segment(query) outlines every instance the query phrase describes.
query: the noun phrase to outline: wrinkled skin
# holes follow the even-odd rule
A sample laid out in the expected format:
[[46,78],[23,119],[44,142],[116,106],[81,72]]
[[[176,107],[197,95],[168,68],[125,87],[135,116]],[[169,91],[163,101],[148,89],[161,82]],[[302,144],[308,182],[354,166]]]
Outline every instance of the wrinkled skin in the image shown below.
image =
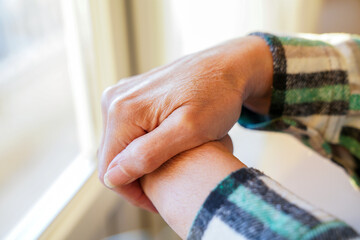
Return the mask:
[[266,113],[269,107],[272,81],[272,61],[270,52],[264,41],[260,38],[252,36],[231,41],[210,49],[184,57],[170,64],[140,75],[124,79],[104,92],[102,101],[103,121],[104,129],[101,144],[98,152],[99,164],[99,177],[101,181],[135,205],[151,210],[156,211],[152,204],[143,192],[137,179],[144,175],[154,171],[170,158],[182,152],[207,142],[220,139],[225,136],[240,116],[241,106],[244,104],[251,109],[260,113]]

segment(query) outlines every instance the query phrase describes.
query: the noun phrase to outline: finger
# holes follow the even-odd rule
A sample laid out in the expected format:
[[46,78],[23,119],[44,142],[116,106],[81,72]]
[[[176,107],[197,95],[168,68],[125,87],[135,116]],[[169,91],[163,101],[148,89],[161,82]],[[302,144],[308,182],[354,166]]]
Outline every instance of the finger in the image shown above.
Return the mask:
[[139,181],[135,181],[129,184],[114,188],[113,190],[122,196],[126,200],[132,204],[136,206],[147,210],[155,213],[159,213],[155,207],[143,191],[140,185]]
[[103,181],[103,171],[104,173],[103,166],[102,162],[103,163],[102,159],[104,148],[104,143],[106,138],[108,117],[108,110],[109,100],[111,95],[112,87],[107,87],[109,88],[105,89],[102,95],[101,102],[102,122],[102,129],[103,129],[102,133],[99,147],[97,151],[97,157],[99,162],[98,167],[99,178]]
[[[121,152],[132,139],[144,134],[146,133],[140,127],[126,124],[122,124],[120,128],[115,131],[108,130],[105,134],[103,146],[104,148],[102,160],[99,163],[99,169],[102,169],[102,173],[99,174],[99,175],[103,181],[103,176],[107,168],[110,161],[120,152]],[[128,201],[134,205],[141,208],[145,209],[149,211],[157,213],[156,209],[148,198],[143,191],[139,183],[137,181],[133,182],[133,183],[113,189],[116,192],[122,196]],[[112,128],[120,123],[115,124],[115,126],[113,121],[107,125]]]
[[102,125],[103,131],[102,133],[99,147],[97,151],[97,157],[99,160],[101,156],[103,151],[103,147],[105,139],[106,134],[107,124],[106,124],[108,120],[106,108],[105,110],[103,106],[102,108]]
[[108,108],[109,104],[113,89],[113,87],[107,87],[103,92],[101,99],[101,106],[102,120],[102,124],[103,130],[101,139],[100,144],[100,146],[98,150],[98,159],[101,155],[102,151],[102,147],[104,143],[106,133],[108,117]]
[[[102,161],[103,159],[103,153],[106,148],[105,147],[105,141],[108,137],[107,138],[108,127],[109,109],[115,97],[119,95],[119,91],[123,89],[127,89],[129,87],[125,84],[128,84],[132,82],[128,79],[122,79],[120,82],[113,86],[111,86],[104,90],[104,91],[102,95],[101,102],[102,118],[103,130],[100,142],[99,148],[97,152],[97,156],[100,164],[99,165],[99,177],[102,178],[104,171],[102,168],[104,162]],[[111,128],[110,131],[114,131],[116,129]],[[106,167],[107,169],[107,164]]]
[[142,128],[136,125],[132,124],[126,124],[119,118],[109,118],[108,120],[106,134],[104,138],[104,142],[102,147],[102,151],[99,160],[99,165],[98,167],[100,180],[104,181],[103,177],[108,168],[109,164],[120,152],[124,150],[129,143],[134,139],[138,138],[146,133]]
[[110,164],[107,172],[105,176],[105,183],[110,187],[118,186],[129,183],[142,176],[155,170],[166,161],[175,155],[189,149],[197,146],[210,140],[198,136],[200,135],[198,131],[201,128],[191,123],[192,122],[180,111],[176,111],[163,121],[161,125],[152,131],[136,139],[132,142],[119,154],[115,158]]

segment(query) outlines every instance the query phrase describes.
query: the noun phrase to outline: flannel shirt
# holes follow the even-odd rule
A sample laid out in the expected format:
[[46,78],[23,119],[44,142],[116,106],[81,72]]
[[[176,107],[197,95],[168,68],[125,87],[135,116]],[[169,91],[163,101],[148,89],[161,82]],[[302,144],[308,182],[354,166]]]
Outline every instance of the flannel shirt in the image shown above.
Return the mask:
[[[266,41],[272,53],[274,70],[272,98],[270,110],[267,116],[258,115],[243,107],[239,122],[242,126],[252,129],[283,132],[291,134],[320,154],[342,167],[348,174],[354,186],[360,186],[360,36],[345,34],[330,34],[294,36],[277,36],[266,33],[252,33]],[[360,239],[358,233],[345,223],[302,200],[256,169],[250,168],[243,168],[227,176],[208,196],[198,213],[188,234],[188,239],[325,239]]]

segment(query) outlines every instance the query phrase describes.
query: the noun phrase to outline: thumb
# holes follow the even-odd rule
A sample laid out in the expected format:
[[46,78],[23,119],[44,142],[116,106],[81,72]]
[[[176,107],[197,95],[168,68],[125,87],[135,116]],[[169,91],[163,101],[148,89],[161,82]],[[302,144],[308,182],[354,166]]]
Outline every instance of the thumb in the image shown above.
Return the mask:
[[201,135],[201,131],[200,126],[195,123],[197,121],[188,114],[184,114],[183,111],[178,110],[174,112],[167,118],[156,128],[152,131],[134,140],[120,153],[116,156],[110,164],[104,177],[104,181],[107,186],[111,188],[121,185],[127,184],[142,176],[155,170],[163,164],[163,163],[177,154],[199,145],[210,140]]

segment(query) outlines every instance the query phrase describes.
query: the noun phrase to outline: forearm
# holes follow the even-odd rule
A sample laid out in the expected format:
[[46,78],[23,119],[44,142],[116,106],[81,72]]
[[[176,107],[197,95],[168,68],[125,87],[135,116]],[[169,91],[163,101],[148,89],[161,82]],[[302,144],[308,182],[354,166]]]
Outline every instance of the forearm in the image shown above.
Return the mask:
[[145,192],[167,223],[183,238],[185,238],[198,211],[211,191],[216,187],[219,182],[232,172],[245,166],[230,153],[228,149],[218,142],[210,142],[199,147],[180,154],[169,161],[156,171],[143,177],[141,183]]
[[145,176],[141,180],[142,187],[163,218],[182,238],[199,239],[210,235],[215,239],[221,239],[226,236],[230,239],[270,239],[281,238],[332,239],[352,239],[358,236],[356,232],[345,223],[302,200],[262,173],[254,169],[248,169],[238,160],[219,142],[211,142],[183,153],[170,160],[155,172]]

